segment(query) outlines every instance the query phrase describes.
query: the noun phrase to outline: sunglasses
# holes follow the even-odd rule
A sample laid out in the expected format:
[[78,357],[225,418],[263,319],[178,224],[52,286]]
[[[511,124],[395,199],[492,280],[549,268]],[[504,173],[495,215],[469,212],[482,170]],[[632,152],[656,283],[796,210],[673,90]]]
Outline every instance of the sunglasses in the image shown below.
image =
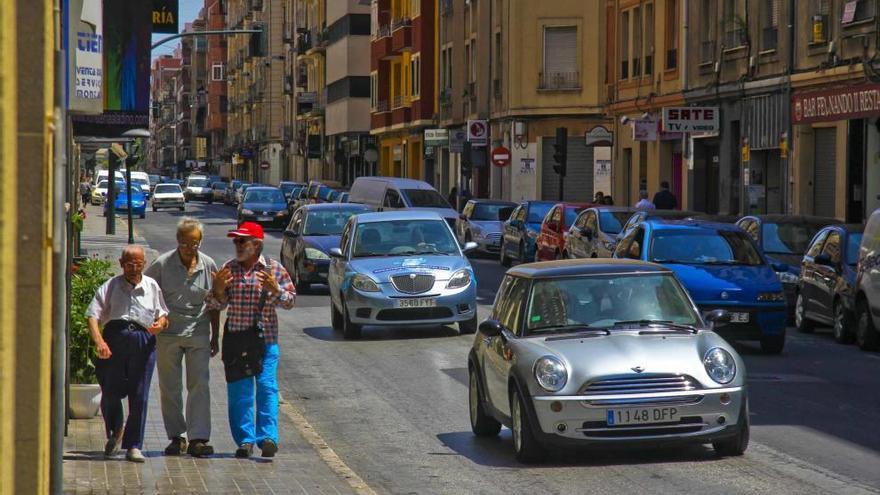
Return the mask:
[[233,243],[237,245],[239,245],[247,243],[251,241],[252,239],[248,237],[235,237],[237,238],[233,238]]

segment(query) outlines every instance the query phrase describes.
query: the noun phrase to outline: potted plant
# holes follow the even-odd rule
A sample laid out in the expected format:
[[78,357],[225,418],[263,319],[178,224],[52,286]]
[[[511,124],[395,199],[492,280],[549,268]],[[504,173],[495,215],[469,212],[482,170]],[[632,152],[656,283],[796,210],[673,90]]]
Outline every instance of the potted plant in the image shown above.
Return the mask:
[[101,394],[92,359],[96,356],[91,338],[85,313],[97,289],[113,275],[111,262],[95,258],[88,258],[75,265],[71,284],[70,301],[69,362],[70,370],[70,395],[69,400],[70,416],[75,419],[85,419],[94,417],[99,410]]

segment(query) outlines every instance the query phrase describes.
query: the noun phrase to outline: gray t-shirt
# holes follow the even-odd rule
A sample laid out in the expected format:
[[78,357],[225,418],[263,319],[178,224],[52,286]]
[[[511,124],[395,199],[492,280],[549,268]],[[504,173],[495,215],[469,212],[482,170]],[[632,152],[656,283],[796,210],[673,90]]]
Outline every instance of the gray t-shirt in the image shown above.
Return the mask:
[[195,336],[206,336],[210,334],[210,319],[205,300],[212,286],[212,274],[218,270],[213,259],[200,252],[197,266],[191,276],[181,261],[176,249],[160,255],[151,266],[145,271],[146,275],[156,280],[162,290],[169,313],[169,327],[161,333],[186,337]]

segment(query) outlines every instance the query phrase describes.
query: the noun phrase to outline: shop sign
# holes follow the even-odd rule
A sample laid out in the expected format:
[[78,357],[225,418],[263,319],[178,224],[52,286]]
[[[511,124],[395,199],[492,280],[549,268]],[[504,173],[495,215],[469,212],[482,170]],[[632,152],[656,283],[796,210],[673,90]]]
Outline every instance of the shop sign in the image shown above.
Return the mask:
[[425,129],[424,134],[425,146],[447,146],[449,140],[448,133],[448,129],[437,128],[439,129]]
[[489,128],[486,120],[467,120],[467,141],[471,143],[474,147],[486,146],[488,142]]
[[633,132],[633,141],[657,141],[658,137],[658,122],[651,119],[635,119],[632,126]]
[[749,142],[747,137],[742,138],[742,149],[741,147],[742,162],[746,163],[750,161],[750,147]]
[[705,132],[715,132],[719,131],[719,111],[718,107],[664,107],[662,110],[662,130],[668,132],[680,132],[684,133]]
[[819,122],[845,120],[880,116],[880,84],[864,84],[853,86],[848,86],[813,92],[794,94],[792,104],[793,111],[792,124],[797,125]]
[[178,0],[153,0],[152,17],[152,33],[177,34],[179,30],[178,19],[178,13],[179,9]]
[[465,130],[454,130],[450,132],[449,142],[450,152],[453,153],[459,153],[459,154],[463,152],[464,144],[467,138],[467,134]]

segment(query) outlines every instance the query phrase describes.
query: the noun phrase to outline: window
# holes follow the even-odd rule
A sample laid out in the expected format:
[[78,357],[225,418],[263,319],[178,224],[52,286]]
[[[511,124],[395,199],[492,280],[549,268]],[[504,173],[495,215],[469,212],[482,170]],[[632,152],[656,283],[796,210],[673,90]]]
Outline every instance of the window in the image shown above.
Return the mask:
[[810,28],[811,34],[811,43],[825,43],[829,38],[830,16],[831,6],[830,8],[831,0],[810,0],[811,4],[811,24]]
[[413,18],[420,15],[421,11],[420,6],[421,0],[410,0],[410,17]]
[[212,64],[212,81],[222,81],[225,79],[224,74],[224,64]]
[[724,8],[722,20],[724,24],[724,48],[727,49],[739,47],[743,45],[746,34],[746,25],[742,13],[740,0],[724,0]]
[[843,11],[841,19],[841,23],[845,25],[852,23],[868,20],[873,18],[875,14],[875,2],[872,0],[848,0],[843,5]]
[[494,38],[494,80],[500,80],[502,72],[502,48],[501,46],[502,42],[501,33],[496,31]]
[[632,44],[632,65],[631,69],[633,78],[641,75],[642,40],[642,21],[641,10],[638,6],[632,9],[632,33],[633,37]]
[[440,56],[440,89],[443,90],[448,87],[447,74],[448,56],[448,52],[446,48],[442,48]]
[[372,72],[370,76],[370,106],[372,110],[377,109],[378,105],[378,72]]
[[777,49],[779,18],[780,14],[781,0],[765,0],[760,3],[761,37],[761,51],[768,51]]
[[555,26],[553,27],[545,27],[544,32],[543,69],[540,84],[541,89],[568,89],[580,87],[578,67],[578,45],[577,41],[578,35],[576,26]]
[[[699,23],[701,45],[700,60],[703,63],[709,63],[715,61],[715,44],[717,36],[716,31],[716,23],[712,21]],[[700,14],[701,18],[709,20],[717,18],[716,0],[702,0]]]
[[472,80],[470,76],[471,72],[471,46],[469,43],[465,45],[465,76],[468,83]]
[[529,284],[528,280],[518,277],[509,277],[511,280],[507,288],[507,292],[497,312],[498,321],[506,328],[515,334],[519,334],[523,304],[528,296],[527,292]]
[[469,82],[475,82],[477,78],[476,79],[477,69],[477,49],[474,43],[471,43],[470,58],[469,64],[470,68],[469,75]]
[[665,66],[667,70],[677,69],[678,41],[678,0],[667,0],[666,5],[665,34],[665,47],[666,51]]
[[388,189],[386,193],[384,200],[384,206],[390,208],[402,208],[405,206],[402,201],[398,192],[392,189]]
[[411,93],[414,98],[420,96],[420,56],[417,55],[412,57],[410,65],[410,73],[411,89]]
[[655,233],[651,242],[650,255],[650,261],[660,263],[700,264],[711,265],[737,265],[756,266],[761,265],[763,261],[749,236],[742,232],[727,230],[712,231],[708,229],[692,230],[662,230]]
[[654,14],[653,3],[645,4],[644,11],[644,30],[645,35],[644,46],[644,75],[653,75],[653,59],[655,39],[654,38]]
[[630,11],[625,11],[621,13],[620,28],[620,52],[621,66],[620,79],[629,79],[629,17]]

